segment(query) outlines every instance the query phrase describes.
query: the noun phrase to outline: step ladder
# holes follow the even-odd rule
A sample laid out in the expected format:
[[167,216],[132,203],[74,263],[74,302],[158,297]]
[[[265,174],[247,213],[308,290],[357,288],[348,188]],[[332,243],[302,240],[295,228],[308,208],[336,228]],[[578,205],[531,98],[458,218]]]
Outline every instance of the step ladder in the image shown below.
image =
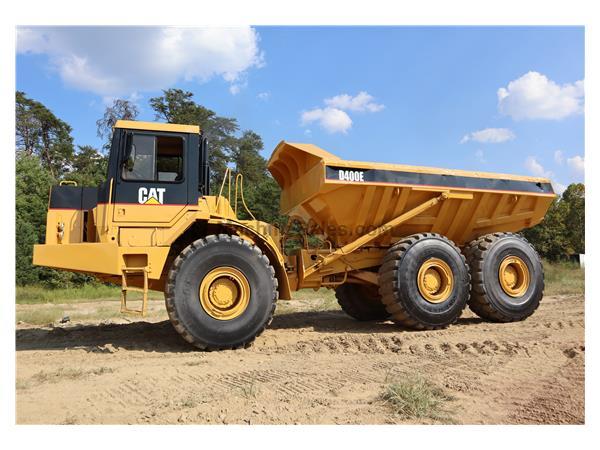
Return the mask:
[[[147,309],[148,295],[148,278],[149,268],[147,267],[123,267],[122,271],[121,307],[120,312],[127,314],[138,315],[145,317]],[[127,307],[127,292],[141,292],[143,296],[142,299],[142,305],[141,309],[131,309]],[[143,288],[133,287],[129,286],[127,282],[128,274],[130,277],[134,276],[143,276]]]

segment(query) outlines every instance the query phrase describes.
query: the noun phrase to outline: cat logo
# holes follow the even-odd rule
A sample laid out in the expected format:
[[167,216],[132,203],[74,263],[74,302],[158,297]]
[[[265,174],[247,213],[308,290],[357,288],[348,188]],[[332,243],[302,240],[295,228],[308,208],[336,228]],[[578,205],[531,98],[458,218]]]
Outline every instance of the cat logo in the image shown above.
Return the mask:
[[141,204],[152,205],[156,205],[163,204],[165,188],[152,188],[140,187],[138,191],[138,202]]

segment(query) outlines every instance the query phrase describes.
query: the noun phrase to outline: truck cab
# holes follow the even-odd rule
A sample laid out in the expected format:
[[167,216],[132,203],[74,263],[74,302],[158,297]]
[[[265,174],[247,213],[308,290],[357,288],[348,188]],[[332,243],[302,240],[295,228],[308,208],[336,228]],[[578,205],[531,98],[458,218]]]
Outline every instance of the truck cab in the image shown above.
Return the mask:
[[[280,268],[279,272],[283,274],[283,256],[280,250],[276,228],[256,220],[246,221],[238,220],[230,197],[209,195],[208,145],[198,126],[119,120],[114,127],[110,150],[106,180],[98,187],[80,187],[66,181],[50,190],[45,243],[34,247],[33,264],[92,274],[105,281],[145,288],[163,290],[169,266],[180,250],[192,240],[203,236],[209,232],[234,232],[261,244]],[[141,276],[123,277],[130,271]],[[231,173],[223,179],[231,184]],[[228,186],[226,194],[233,190]]]

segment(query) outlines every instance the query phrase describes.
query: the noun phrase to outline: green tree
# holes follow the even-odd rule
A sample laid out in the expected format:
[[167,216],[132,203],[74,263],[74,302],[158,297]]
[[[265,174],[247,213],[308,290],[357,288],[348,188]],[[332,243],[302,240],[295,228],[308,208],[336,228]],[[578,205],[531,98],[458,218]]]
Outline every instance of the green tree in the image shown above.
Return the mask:
[[73,157],[72,166],[70,172],[64,177],[70,180],[76,181],[79,186],[99,186],[102,182],[106,180],[108,167],[108,155],[102,155],[99,151],[90,145],[78,146],[78,151]]
[[564,259],[574,254],[585,252],[585,188],[583,184],[574,184],[568,186],[561,196],[553,202],[541,223],[529,229],[524,230],[522,234],[527,238],[541,255],[552,260]]
[[16,225],[16,280],[18,285],[38,282],[41,268],[32,266],[32,259],[33,245],[43,242],[46,225],[45,221],[49,191],[55,180],[48,170],[44,168],[38,156],[30,155],[25,152],[18,152],[16,160]]
[[24,92],[16,91],[16,136],[17,150],[23,152],[27,155],[37,155],[45,168],[49,170],[53,177],[58,177],[67,171],[74,151],[73,146],[73,140],[71,136],[71,127],[66,123],[58,118],[47,108],[41,103],[28,98]]
[[242,136],[238,139],[237,143],[230,153],[230,159],[235,165],[236,172],[243,173],[245,181],[252,185],[258,184],[267,174],[266,160],[260,155],[260,151],[263,150],[263,143],[261,137],[253,131],[248,130],[243,132]]
[[123,99],[115,99],[111,105],[106,107],[103,117],[96,121],[98,137],[105,140],[105,143],[103,149],[106,150],[110,149],[113,130],[114,125],[116,124],[117,120],[135,120],[139,113],[137,106],[131,101]]
[[570,249],[573,253],[585,253],[585,187],[583,183],[575,183],[568,186],[562,196],[561,202],[564,202],[565,236],[569,243]]
[[218,192],[227,165],[228,155],[235,147],[237,140],[235,136],[238,126],[236,119],[217,116],[215,112],[193,101],[193,93],[179,89],[162,90],[164,95],[150,99],[150,105],[155,112],[156,119],[172,123],[195,125],[199,126],[208,140],[209,146],[210,183],[212,192]]
[[[237,144],[230,154],[231,159],[235,166],[235,172],[243,174],[244,186],[244,195],[249,208],[257,219],[271,223],[281,220],[279,212],[279,204],[280,188],[267,170],[267,162],[260,153],[263,149],[263,142],[260,136],[252,131],[246,130],[238,140]],[[238,209],[238,215],[242,218],[250,218],[246,211]]]

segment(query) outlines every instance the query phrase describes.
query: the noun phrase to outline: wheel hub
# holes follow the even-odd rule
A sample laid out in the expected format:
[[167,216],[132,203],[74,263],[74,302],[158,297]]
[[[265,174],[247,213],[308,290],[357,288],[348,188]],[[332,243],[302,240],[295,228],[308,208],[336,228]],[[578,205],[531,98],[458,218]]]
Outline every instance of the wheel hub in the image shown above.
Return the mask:
[[508,256],[501,262],[498,275],[501,287],[506,294],[512,297],[522,297],[528,290],[530,282],[530,275],[528,267],[522,259],[516,256]]
[[431,303],[439,303],[443,302],[449,298],[452,291],[454,281],[452,272],[450,266],[444,261],[438,258],[430,258],[421,265],[417,277],[417,285],[420,292],[424,299]]
[[231,320],[241,315],[248,306],[250,297],[250,289],[248,281],[241,271],[232,267],[219,267],[209,272],[204,278],[199,289],[199,299],[202,307],[207,314],[216,319],[221,320]]

